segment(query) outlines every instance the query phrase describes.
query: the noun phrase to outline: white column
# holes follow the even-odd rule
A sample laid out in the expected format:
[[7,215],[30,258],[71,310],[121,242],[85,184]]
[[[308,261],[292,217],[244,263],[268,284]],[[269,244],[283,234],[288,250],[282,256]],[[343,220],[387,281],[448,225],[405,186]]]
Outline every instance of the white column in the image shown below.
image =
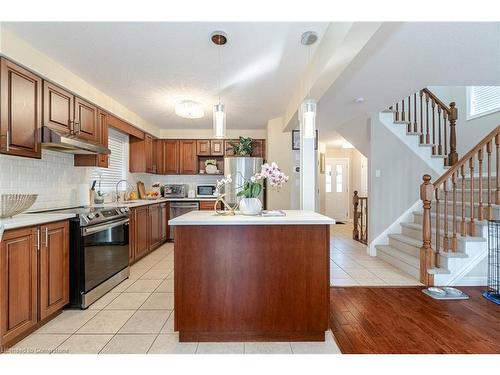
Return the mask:
[[300,140],[300,206],[301,210],[310,210],[314,211],[316,207],[316,168],[315,145],[315,138],[304,138],[304,133],[301,123]]

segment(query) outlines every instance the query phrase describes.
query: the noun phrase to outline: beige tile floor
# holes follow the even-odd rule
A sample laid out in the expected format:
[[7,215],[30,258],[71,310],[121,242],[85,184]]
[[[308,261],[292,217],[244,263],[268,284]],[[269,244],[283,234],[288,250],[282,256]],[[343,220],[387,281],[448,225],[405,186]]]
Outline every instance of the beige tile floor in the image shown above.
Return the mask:
[[373,257],[367,254],[366,246],[352,239],[352,224],[349,223],[345,224],[339,224],[331,226],[330,267],[330,282],[331,286],[398,286],[421,285],[419,281],[410,275],[403,272],[386,262],[376,257]]
[[314,343],[310,342],[246,343],[179,343],[178,335],[173,328],[173,244],[166,244],[132,266],[130,277],[100,299],[86,310],[67,310],[10,349],[9,353],[45,353],[64,354],[68,353],[83,354],[112,353],[135,354],[198,354],[221,353],[250,354],[324,354],[340,353],[330,330],[326,333],[326,342]]

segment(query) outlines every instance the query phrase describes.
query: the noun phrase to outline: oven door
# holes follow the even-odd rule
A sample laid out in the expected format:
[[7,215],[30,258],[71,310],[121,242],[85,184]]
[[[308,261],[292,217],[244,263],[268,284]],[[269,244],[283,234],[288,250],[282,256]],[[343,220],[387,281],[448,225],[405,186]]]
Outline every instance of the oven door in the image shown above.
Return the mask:
[[108,279],[128,266],[129,258],[129,218],[95,225],[82,228],[84,268],[84,292],[86,293]]

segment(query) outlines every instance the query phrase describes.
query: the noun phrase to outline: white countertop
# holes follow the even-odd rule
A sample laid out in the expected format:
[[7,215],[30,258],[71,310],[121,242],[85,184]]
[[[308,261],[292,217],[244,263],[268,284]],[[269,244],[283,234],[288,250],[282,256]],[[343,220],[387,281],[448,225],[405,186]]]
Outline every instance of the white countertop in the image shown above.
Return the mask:
[[72,218],[76,216],[75,214],[65,213],[30,213],[26,214],[19,214],[12,218],[0,219],[0,241],[4,230],[8,230],[13,229],[24,227],[33,226]]
[[232,216],[217,215],[214,211],[208,210],[204,211],[192,211],[168,221],[170,225],[208,225],[296,225],[311,225],[324,224],[326,225],[335,224],[335,220],[320,214],[313,211],[295,210],[284,210],[286,216],[274,217],[248,216],[240,214]]

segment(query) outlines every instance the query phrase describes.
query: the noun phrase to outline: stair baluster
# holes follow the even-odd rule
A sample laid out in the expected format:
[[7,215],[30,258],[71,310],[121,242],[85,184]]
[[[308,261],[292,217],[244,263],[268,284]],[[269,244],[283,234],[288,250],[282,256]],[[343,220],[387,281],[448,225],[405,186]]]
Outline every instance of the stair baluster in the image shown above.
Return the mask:
[[399,121],[399,103],[396,103],[395,121],[397,121],[395,122]]
[[443,148],[442,147],[442,138],[441,119],[441,108],[439,105],[437,109],[438,115],[438,149],[437,151],[438,155],[442,155]]
[[493,218],[492,213],[492,202],[491,181],[491,161],[492,145],[492,141],[491,141],[489,142],[488,142],[486,147],[487,155],[487,201],[486,218],[487,220],[491,220]]
[[417,115],[417,95],[418,94],[414,93],[414,125],[413,129],[414,133],[416,133],[418,132]]
[[463,164],[461,167],[461,175],[462,179],[461,190],[461,213],[462,217],[461,226],[461,236],[465,237],[467,234],[467,229],[465,215],[466,217],[465,206],[465,191],[466,187],[465,178],[465,167]]
[[477,219],[480,221],[484,220],[483,219],[483,195],[482,197],[483,191],[483,148],[481,147],[478,152],[478,178],[479,176],[478,185],[478,212]]
[[458,172],[452,174],[452,228],[453,234],[452,232],[451,250],[456,251],[457,249],[457,236],[456,205],[456,189],[458,174]]
[[401,115],[401,121],[405,121],[406,120],[405,113],[405,101],[403,98],[402,103],[402,107],[401,105],[402,110]]
[[435,103],[434,99],[431,100],[432,112],[432,155],[436,155],[436,138],[435,119]]
[[418,143],[423,144],[425,143],[424,130],[423,111],[423,92],[422,89],[419,93],[420,99],[420,139],[419,137],[420,142]]
[[446,155],[445,161],[444,165],[447,166],[449,165],[448,158],[448,147],[447,128],[447,111],[443,110],[443,121],[444,141],[444,155]]
[[470,208],[469,213],[470,211],[469,231],[468,232],[470,236],[474,236],[475,234],[474,212],[474,161],[472,157],[469,160],[469,164],[470,182],[469,186],[470,192]]
[[429,96],[426,92],[425,97],[426,95],[426,142],[424,143],[429,144],[430,144],[430,137],[429,118]]
[[444,197],[444,226],[443,231],[444,229],[443,246],[443,251],[447,252],[449,251],[449,247],[448,226],[448,193],[447,182],[449,181],[445,180],[443,185]]
[[412,132],[412,128],[411,113],[411,98],[409,95],[408,100],[408,117],[407,132],[410,133]]

